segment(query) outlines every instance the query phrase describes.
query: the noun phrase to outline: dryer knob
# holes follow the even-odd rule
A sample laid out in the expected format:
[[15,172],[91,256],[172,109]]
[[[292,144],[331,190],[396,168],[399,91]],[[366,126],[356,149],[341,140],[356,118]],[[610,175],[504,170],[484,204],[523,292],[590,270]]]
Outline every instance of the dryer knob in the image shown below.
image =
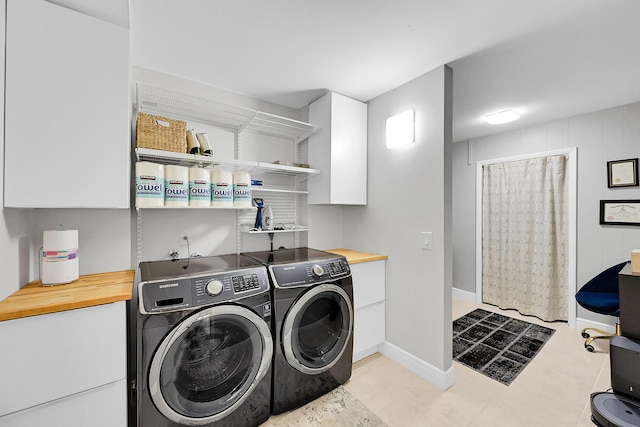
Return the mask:
[[216,296],[220,294],[223,290],[223,283],[218,280],[210,280],[206,285],[206,292],[211,296]]
[[312,268],[312,272],[314,276],[319,277],[323,275],[324,274],[324,270],[322,266],[318,264],[314,264]]

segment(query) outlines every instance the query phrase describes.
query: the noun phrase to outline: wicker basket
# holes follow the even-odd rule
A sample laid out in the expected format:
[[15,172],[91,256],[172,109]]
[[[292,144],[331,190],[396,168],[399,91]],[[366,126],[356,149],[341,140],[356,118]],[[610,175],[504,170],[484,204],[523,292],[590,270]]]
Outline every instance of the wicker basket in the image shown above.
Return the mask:
[[187,148],[186,137],[186,123],[185,121],[147,114],[143,112],[139,112],[137,119],[136,142],[136,146],[140,148],[148,148],[174,152],[185,153]]

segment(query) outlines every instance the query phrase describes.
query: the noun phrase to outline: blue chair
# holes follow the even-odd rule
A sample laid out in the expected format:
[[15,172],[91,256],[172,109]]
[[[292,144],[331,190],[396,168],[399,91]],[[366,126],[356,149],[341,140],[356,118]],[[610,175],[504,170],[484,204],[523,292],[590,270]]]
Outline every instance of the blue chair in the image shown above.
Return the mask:
[[[605,270],[587,282],[575,295],[576,300],[581,306],[590,311],[600,314],[619,317],[620,309],[620,303],[618,283],[618,274],[629,261],[627,261],[611,267]],[[585,338],[585,348],[592,353],[594,349],[592,342],[598,339],[611,339],[611,336],[620,335],[620,325],[616,321],[616,334],[611,334],[598,328],[584,328],[581,333],[583,338]],[[590,330],[602,335],[594,336],[590,335],[589,330]]]

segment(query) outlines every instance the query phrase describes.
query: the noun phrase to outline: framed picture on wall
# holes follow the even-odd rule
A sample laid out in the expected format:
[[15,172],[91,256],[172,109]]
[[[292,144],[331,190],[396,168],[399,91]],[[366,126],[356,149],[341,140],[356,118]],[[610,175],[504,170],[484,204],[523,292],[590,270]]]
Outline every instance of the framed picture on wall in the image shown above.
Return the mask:
[[638,158],[631,159],[611,161],[607,162],[608,176],[608,187],[611,188],[621,187],[638,186]]
[[600,200],[600,224],[609,225],[631,225],[640,226],[640,200]]

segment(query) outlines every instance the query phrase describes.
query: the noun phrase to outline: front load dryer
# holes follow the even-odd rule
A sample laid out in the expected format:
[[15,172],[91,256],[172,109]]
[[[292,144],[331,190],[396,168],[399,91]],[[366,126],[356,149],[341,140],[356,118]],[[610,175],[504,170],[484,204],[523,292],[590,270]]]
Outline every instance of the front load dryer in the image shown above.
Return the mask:
[[349,265],[344,257],[308,248],[297,248],[258,252],[251,252],[243,254],[268,266],[270,277],[272,281],[273,324],[275,341],[274,348],[272,402],[272,413],[277,414],[302,406],[343,384],[350,378],[352,370],[353,342],[353,286]]
[[235,254],[211,257],[202,257],[171,261],[141,262],[139,268],[137,330],[138,334],[137,405],[136,421],[139,427],[210,426],[256,426],[268,419],[270,412],[271,370],[273,347],[271,328],[271,304],[268,275],[265,267]]

